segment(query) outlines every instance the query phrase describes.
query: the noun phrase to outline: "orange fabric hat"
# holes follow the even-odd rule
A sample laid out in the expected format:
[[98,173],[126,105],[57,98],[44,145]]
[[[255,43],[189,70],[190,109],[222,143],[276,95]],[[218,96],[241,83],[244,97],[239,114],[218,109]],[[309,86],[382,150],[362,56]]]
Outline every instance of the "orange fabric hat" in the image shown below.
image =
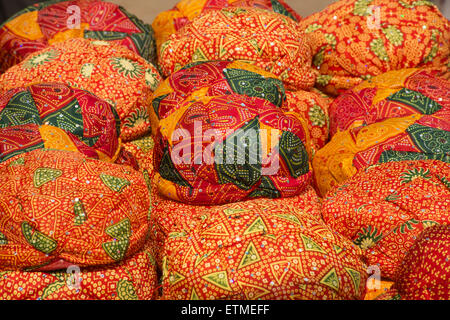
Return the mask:
[[150,198],[147,184],[148,180],[140,173],[127,166],[121,166],[88,158],[79,153],[61,151],[36,150],[8,159],[0,165],[0,212],[0,229],[2,240],[0,247],[1,270],[34,269],[44,268],[51,270],[61,265],[76,264],[81,267],[86,266],[111,264],[129,257],[141,249],[149,231],[149,218]]
[[161,78],[155,67],[125,47],[120,45],[100,40],[71,39],[60,43],[57,43],[43,50],[30,55],[21,63],[11,68],[0,77],[0,94],[17,87],[44,82],[60,82],[75,88],[89,91],[114,106],[120,118],[121,136],[122,140],[127,141],[148,133],[150,124],[148,119],[147,106],[150,102],[152,92],[157,88]]
[[435,160],[426,160],[422,161],[409,161],[391,162],[373,166],[365,170],[361,170],[354,176],[338,187],[333,188],[327,195],[322,208],[322,216],[327,225],[351,240],[363,249],[368,265],[378,265],[381,271],[381,277],[392,279],[409,249],[423,230],[436,224],[450,224],[450,217],[447,212],[450,205],[450,193],[449,189],[450,167],[447,163]]
[[360,259],[360,250],[350,242],[327,227],[320,219],[320,202],[313,189],[310,188],[295,198],[279,200],[259,199],[213,207],[189,206],[166,200],[158,201],[153,212],[166,232],[170,232],[165,240],[162,265],[163,269],[163,299],[249,299],[359,299],[364,296],[365,284],[367,278],[364,265]]
[[231,7],[253,7],[272,11],[286,16],[297,22],[301,20],[301,18],[287,3],[282,0],[181,0],[173,9],[159,13],[152,24],[155,34],[158,50],[165,41],[167,41],[171,34],[175,33],[189,23],[196,17],[204,13],[208,10],[219,10]]
[[119,137],[120,133],[120,120],[115,110],[110,104],[83,90],[75,89],[59,83],[44,83],[10,90],[0,98],[0,163],[18,154],[40,148],[80,152],[90,157],[113,163],[119,156],[121,145]]
[[0,26],[0,73],[25,59],[29,55],[45,48],[52,44],[72,38],[84,38],[110,41],[124,46],[151,62],[156,62],[156,46],[152,27],[126,11],[124,8],[113,3],[95,0],[73,0],[69,1],[45,1],[34,4],[20,11]]
[[154,247],[153,243],[148,243],[140,252],[118,264],[107,267],[99,267],[81,268],[79,273],[70,274],[71,269],[52,272],[0,271],[0,299],[5,300],[139,300],[151,300],[157,298],[156,293],[158,281],[154,253]]
[[448,76],[448,70],[450,46],[450,25],[448,21],[431,1],[425,1],[407,0],[403,1],[381,0],[341,0],[332,4],[325,9],[306,18],[300,22],[301,28],[307,35],[313,51],[314,58],[313,63],[319,74],[316,85],[327,92],[336,95],[356,85],[365,80],[388,71],[406,68],[423,67],[435,68]]
[[298,31],[298,25],[295,21],[277,13],[255,8],[229,8],[210,11],[196,18],[190,23],[173,35],[161,47],[159,61],[163,73],[167,76],[192,62],[215,60],[238,60],[250,62],[263,69],[274,74],[285,83],[288,90],[310,89],[314,84],[316,75],[311,68],[312,59],[310,46],[305,39],[304,34]]

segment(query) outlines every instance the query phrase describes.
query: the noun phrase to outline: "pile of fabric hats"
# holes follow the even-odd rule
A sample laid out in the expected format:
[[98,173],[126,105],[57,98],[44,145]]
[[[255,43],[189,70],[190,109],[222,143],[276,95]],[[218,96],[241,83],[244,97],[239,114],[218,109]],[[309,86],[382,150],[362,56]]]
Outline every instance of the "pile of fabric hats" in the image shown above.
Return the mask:
[[160,299],[164,300],[233,299],[342,299],[450,299],[450,84],[449,80],[450,23],[430,1],[341,0],[304,19],[282,0],[182,0],[172,9],[158,14],[151,27],[116,4],[95,0],[48,1],[23,9],[0,27],[0,299]]

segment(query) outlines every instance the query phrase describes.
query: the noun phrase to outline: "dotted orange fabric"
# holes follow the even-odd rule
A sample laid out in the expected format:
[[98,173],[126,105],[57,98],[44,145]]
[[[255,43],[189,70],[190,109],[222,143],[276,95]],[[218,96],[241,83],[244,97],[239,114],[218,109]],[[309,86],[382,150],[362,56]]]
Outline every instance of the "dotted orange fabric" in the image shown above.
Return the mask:
[[282,0],[182,0],[170,10],[159,13],[152,24],[155,34],[158,50],[165,41],[167,41],[171,34],[175,33],[189,23],[196,17],[204,13],[209,10],[218,10],[230,7],[253,7],[273,11],[286,16],[298,22],[301,18],[287,3]]
[[173,35],[161,47],[159,61],[163,74],[167,76],[191,62],[214,60],[238,60],[250,62],[263,69],[274,74],[285,83],[286,87],[291,90],[308,89],[314,85],[315,75],[311,68],[312,57],[309,45],[305,40],[304,34],[298,31],[298,23],[282,15],[261,9],[249,8],[229,8],[225,9],[210,11],[196,18],[189,24]]
[[133,159],[137,162],[138,167],[140,171],[147,171],[149,177],[153,176],[154,169],[153,162],[153,153],[154,141],[153,137],[148,135],[138,139],[128,142],[124,144],[124,150],[130,154]]
[[327,225],[351,240],[363,249],[368,265],[379,265],[381,272],[381,277],[392,279],[397,271],[402,261],[415,240],[424,229],[437,224],[448,224],[450,220],[448,209],[450,205],[450,165],[444,162],[433,160],[409,161],[393,162],[377,165],[361,171],[340,186],[332,189],[325,198],[322,209],[322,216]]
[[[20,62],[30,54],[43,49],[52,44],[72,38],[83,38],[110,41],[124,46],[153,63],[156,59],[156,48],[152,28],[120,6],[109,2],[93,0],[73,0],[69,1],[44,1],[30,6],[20,11],[0,26],[0,74],[10,67]],[[77,20],[77,10],[79,10],[79,20]]]
[[115,107],[121,122],[121,139],[127,141],[136,138],[149,132],[149,123],[147,111],[147,106],[150,102],[152,92],[157,88],[161,78],[155,67],[125,47],[105,41],[80,39],[71,39],[54,45],[30,55],[21,63],[11,68],[0,77],[0,94],[14,88],[44,82],[61,82],[73,87],[88,91],[111,104]]
[[156,269],[153,244],[148,243],[140,252],[116,265],[108,267],[99,267],[81,268],[79,273],[71,274],[67,272],[71,269],[51,272],[0,271],[0,298],[4,300],[139,300],[151,300],[156,298],[158,279]]
[[300,115],[300,117],[306,120],[308,126],[310,138],[311,158],[314,158],[316,152],[322,148],[328,142],[329,134],[329,107],[333,100],[333,99],[324,95],[317,91],[312,90],[310,91],[300,90],[298,91],[286,91],[286,102],[282,107],[283,110],[290,112],[294,112]]
[[115,263],[129,257],[142,248],[149,229],[149,218],[150,198],[146,179],[142,174],[127,166],[121,166],[87,158],[79,153],[71,152],[43,150],[35,150],[10,159],[0,165],[0,212],[1,237],[0,254],[0,270],[36,269],[45,268],[52,270],[51,265],[62,260],[63,265],[68,263],[80,266],[103,265]]
[[448,76],[448,70],[450,46],[450,25],[448,21],[431,1],[405,0],[401,1],[383,0],[341,0],[332,4],[325,9],[306,18],[300,22],[301,28],[307,35],[312,48],[314,57],[313,64],[319,74],[316,85],[327,92],[335,95],[358,84],[364,80],[391,70],[396,70],[405,68],[424,67],[434,68]]
[[[163,299],[358,299],[364,296],[366,276],[364,266],[359,257],[360,251],[352,244],[323,224],[320,218],[320,203],[312,187],[296,198],[279,200],[258,199],[221,206],[208,207],[188,206],[162,200],[155,208],[163,227],[169,233],[164,245],[163,262]],[[170,215],[161,213],[171,211]]]

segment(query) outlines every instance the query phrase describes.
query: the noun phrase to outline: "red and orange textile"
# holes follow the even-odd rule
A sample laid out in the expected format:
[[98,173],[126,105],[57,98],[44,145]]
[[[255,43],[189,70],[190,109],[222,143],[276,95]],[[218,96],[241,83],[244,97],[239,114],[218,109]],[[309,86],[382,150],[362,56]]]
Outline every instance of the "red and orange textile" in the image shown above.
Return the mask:
[[450,263],[449,259],[450,245],[450,225],[444,225],[436,226],[426,229],[416,241],[409,251],[406,257],[403,261],[396,276],[396,282],[394,286],[398,291],[402,299],[413,300],[450,300],[450,284],[448,280],[450,277]]
[[162,265],[163,269],[163,299],[200,299],[204,300],[217,299],[360,299],[364,296],[366,279],[365,267],[360,258],[361,251],[353,244],[326,226],[320,219],[320,202],[313,188],[309,187],[301,195],[289,199],[273,200],[263,198],[214,207],[190,206],[166,200],[157,203],[153,212],[170,233],[165,240]]
[[44,1],[25,8],[12,17],[0,27],[0,73],[21,62],[29,55],[46,48],[50,45],[72,38],[83,38],[110,41],[126,47],[150,62],[156,62],[156,46],[152,27],[126,11],[124,8],[113,3],[95,0],[75,0],[71,1]]
[[156,134],[161,122],[181,108],[186,101],[202,97],[212,97],[233,94],[238,94],[262,98],[285,111],[290,112],[295,112],[302,118],[306,120],[311,142],[310,146],[312,150],[307,152],[313,154],[324,146],[328,138],[328,109],[331,99],[317,92],[300,90],[293,92],[286,90],[282,82],[274,74],[265,71],[251,64],[238,61],[209,61],[195,63],[187,65],[170,75],[158,88],[154,93],[152,104],[149,108],[150,119],[153,133]]
[[391,300],[395,299],[408,300],[450,300],[450,285],[448,280],[450,276],[450,264],[448,254],[450,251],[450,227],[448,224],[427,228],[417,239],[402,262],[398,271],[395,277],[396,281],[391,290],[378,298],[381,300]]
[[158,277],[155,264],[154,245],[148,242],[142,250],[131,257],[119,263],[105,267],[92,267],[77,269],[71,269],[55,271],[0,271],[0,299],[5,300],[152,300],[157,298]]
[[253,7],[272,11],[286,16],[298,22],[302,19],[287,3],[282,0],[182,0],[170,10],[164,11],[157,16],[152,24],[154,30],[158,51],[163,43],[173,34],[182,29],[185,25],[190,23],[193,19],[209,10],[218,10],[225,9],[229,7]]
[[430,115],[440,111],[441,118],[450,118],[450,82],[442,78],[436,77],[436,72],[431,72],[427,70],[413,68],[390,71],[366,81],[337,97],[329,107],[330,119],[330,135],[333,136],[337,132],[368,125],[388,119],[409,116],[413,114]]
[[155,156],[155,170],[159,176],[158,183],[159,191],[164,195],[174,200],[201,205],[220,204],[258,197],[280,198],[298,195],[309,184],[312,175],[307,146],[307,124],[295,114],[284,113],[265,99],[243,95],[230,94],[226,96],[205,97],[185,103],[177,112],[165,119],[156,138]]
[[301,30],[306,33],[313,52],[313,64],[319,73],[316,84],[319,88],[331,94],[337,95],[367,79],[391,70],[397,70],[407,68],[424,67],[436,69],[446,77],[450,76],[448,70],[450,46],[450,23],[440,12],[436,5],[429,1],[406,0],[402,1],[382,0],[341,0],[332,4],[322,11],[314,14],[300,21]]
[[[358,171],[370,166],[392,161],[435,159],[450,163],[450,106],[447,102],[448,91],[441,97],[435,96],[437,102],[415,91],[402,90],[393,94],[370,110],[372,114],[368,115],[365,111],[357,111],[351,115],[355,122],[339,120],[339,123],[348,123],[349,130],[335,132],[330,142],[317,152],[312,161],[316,181],[321,195],[325,195],[328,190],[343,183]],[[338,113],[343,114],[347,105],[352,103],[354,96],[349,95],[346,100],[340,100],[339,107],[332,107],[333,117]],[[395,112],[404,112],[406,116],[397,117],[389,115],[391,111],[395,114]],[[363,103],[356,103],[362,110],[367,110]],[[426,88],[426,82],[422,82],[422,88]],[[380,90],[381,99],[385,92]],[[383,103],[388,106],[385,108],[380,107]],[[335,111],[342,105],[341,111]],[[377,117],[381,119],[386,119],[378,122]],[[403,101],[397,103],[393,100]],[[387,116],[382,111],[386,110]],[[445,92],[445,87],[441,89]]]
[[30,55],[21,63],[11,68],[0,76],[0,94],[15,88],[43,82],[58,82],[66,84],[74,88],[88,91],[114,106],[120,119],[121,134],[120,138],[124,141],[132,140],[141,136],[150,131],[150,125],[147,112],[147,106],[150,102],[152,93],[157,87],[162,78],[154,66],[125,47],[113,43],[100,40],[70,39],[63,42],[57,43],[45,49]]
[[68,264],[75,264],[81,267],[99,265],[106,265],[121,261],[141,250],[148,235],[151,200],[148,188],[149,178],[127,166],[117,165],[85,157],[81,153],[39,149],[11,158],[0,165],[0,212],[0,235],[1,239],[0,252],[1,270],[38,270],[42,268],[53,270]]
[[121,145],[119,137],[120,133],[120,121],[115,110],[110,104],[83,90],[71,88],[63,84],[57,83],[44,83],[10,90],[0,97],[0,163],[16,155],[37,149],[50,149],[80,152],[89,157],[111,162],[115,162],[120,153]]
[[298,30],[299,26],[296,22],[282,15],[270,11],[248,7],[246,8],[231,8],[209,11],[195,19],[169,38],[162,46],[160,51],[159,62],[162,71],[165,76],[177,71],[189,63],[214,60],[238,60],[251,63],[273,74],[283,81],[288,90],[305,90],[314,86],[316,75],[311,67],[312,61],[311,49],[303,33]]
[[126,152],[131,155],[131,158],[135,160],[138,168],[141,171],[147,171],[149,177],[152,177],[154,172],[153,158],[153,154],[154,140],[152,136],[147,135],[138,139],[125,143],[124,143],[123,147]]
[[450,224],[448,209],[450,205],[450,164],[436,160],[415,160],[384,163],[375,165],[360,171],[341,185],[332,189],[324,200],[322,208],[322,215],[325,222],[329,227],[350,239],[362,249],[368,265],[378,265],[381,271],[381,277],[393,279],[408,251],[414,243],[415,239],[427,228],[439,224]]

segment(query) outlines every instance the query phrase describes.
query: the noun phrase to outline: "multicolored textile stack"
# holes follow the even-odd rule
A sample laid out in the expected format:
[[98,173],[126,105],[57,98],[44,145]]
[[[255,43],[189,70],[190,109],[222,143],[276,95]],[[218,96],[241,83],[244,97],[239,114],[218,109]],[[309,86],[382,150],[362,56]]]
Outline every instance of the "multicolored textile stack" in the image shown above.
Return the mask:
[[176,33],[195,18],[209,10],[219,10],[230,7],[253,7],[272,11],[281,14],[290,18],[297,22],[301,21],[301,18],[287,3],[282,0],[182,0],[175,5],[173,9],[162,12],[157,16],[152,24],[155,34],[158,51],[160,50],[162,44],[168,40],[171,35]]
[[[158,182],[160,192],[169,198],[194,204],[218,204],[263,196],[274,198],[293,196],[301,192],[309,182],[311,174],[309,164],[312,152],[310,133],[314,126],[325,126],[326,135],[320,132],[316,145],[323,143],[327,136],[326,115],[319,105],[314,104],[307,113],[288,112],[289,108],[301,112],[300,108],[308,108],[308,99],[316,100],[327,110],[327,100],[312,92],[300,91],[287,94],[283,84],[276,76],[249,64],[237,61],[195,62],[174,73],[164,81],[154,93],[152,105],[149,112],[153,130],[157,137],[157,150],[155,154],[155,164],[160,178]],[[324,118],[317,120],[314,112],[321,114]],[[233,156],[237,151],[238,157]]]
[[34,83],[51,82],[57,82],[64,83],[72,87],[88,91],[113,105],[119,115],[122,140],[127,141],[140,137],[149,131],[149,123],[147,111],[147,106],[150,102],[152,93],[157,87],[161,78],[156,68],[151,64],[125,47],[120,45],[99,40],[69,39],[32,54],[19,64],[9,69],[0,78],[0,93],[22,86],[27,86]]
[[126,47],[150,62],[156,62],[156,46],[152,27],[126,11],[124,8],[112,3],[96,0],[74,0],[70,1],[45,1],[26,8],[9,19],[0,28],[0,73],[4,72],[9,68],[19,63],[31,54],[41,50],[55,43],[64,41],[73,38],[79,38],[94,39],[114,42]]
[[153,29],[118,5],[96,0],[46,1],[19,12],[0,27],[0,107],[0,299],[161,299],[165,300],[344,299],[450,299],[449,274],[450,140],[449,23],[430,1],[341,0],[304,20],[282,0],[183,0],[154,19]]
[[[145,59],[155,60],[155,46],[151,27],[126,12],[123,8],[106,1],[49,1],[27,8],[9,20],[0,30],[0,56],[4,73],[0,78],[0,241],[0,297],[6,299],[157,299],[158,273],[155,242],[148,240],[153,227],[150,218],[151,208],[150,177],[152,173],[152,159],[148,159],[139,146],[144,146],[150,130],[147,108],[152,94],[161,80],[157,68]],[[71,28],[66,24],[71,10],[80,9],[81,28]]]
[[336,95],[340,94],[365,80],[389,71],[407,68],[424,67],[435,69],[446,76],[450,76],[448,71],[450,46],[450,23],[439,11],[435,4],[429,1],[405,0],[401,1],[383,0],[341,0],[332,4],[322,11],[314,14],[300,21],[301,30],[306,33],[314,56],[313,64],[319,73],[316,84],[321,89],[328,93]]

